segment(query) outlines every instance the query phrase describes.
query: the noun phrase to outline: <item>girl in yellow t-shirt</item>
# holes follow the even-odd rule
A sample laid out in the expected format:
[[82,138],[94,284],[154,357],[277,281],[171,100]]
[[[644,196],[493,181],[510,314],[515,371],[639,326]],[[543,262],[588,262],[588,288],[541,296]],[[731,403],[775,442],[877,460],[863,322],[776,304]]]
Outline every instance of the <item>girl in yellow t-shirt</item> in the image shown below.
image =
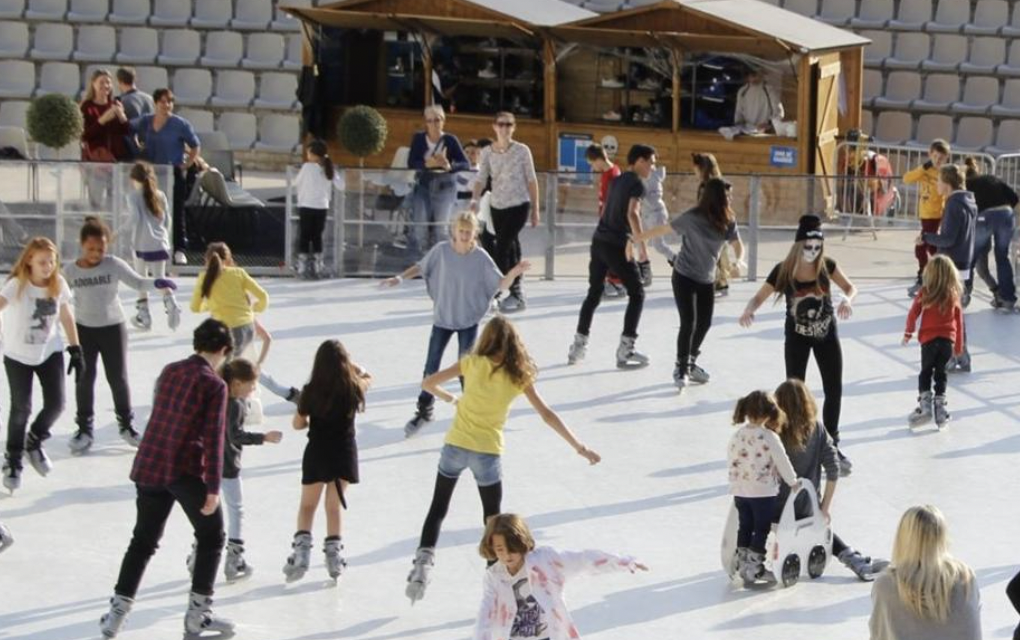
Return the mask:
[[[504,446],[503,431],[512,402],[523,393],[545,422],[591,464],[599,463],[600,456],[580,442],[555,411],[546,404],[534,386],[537,369],[514,325],[503,317],[497,316],[487,323],[473,352],[454,365],[425,378],[421,387],[440,399],[457,405],[454,422],[445,439],[440,458],[433,499],[425,521],[405,594],[414,602],[423,598],[429,581],[441,524],[445,517],[460,473],[469,467],[478,485],[485,520],[500,513],[502,490],[501,454]],[[459,398],[444,390],[441,384],[463,377],[463,395]]]

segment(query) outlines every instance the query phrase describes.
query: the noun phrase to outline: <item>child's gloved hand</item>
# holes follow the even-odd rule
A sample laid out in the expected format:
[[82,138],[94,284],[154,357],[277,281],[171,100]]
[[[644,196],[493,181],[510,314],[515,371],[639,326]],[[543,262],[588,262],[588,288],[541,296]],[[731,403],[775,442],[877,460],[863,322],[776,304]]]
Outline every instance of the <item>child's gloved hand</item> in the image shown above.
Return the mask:
[[155,288],[159,289],[163,289],[176,290],[177,286],[172,280],[165,278],[159,278],[154,281]]
[[83,357],[82,348],[78,345],[71,345],[66,348],[69,358],[69,362],[67,372],[69,376],[73,371],[76,384],[85,373],[86,367]]

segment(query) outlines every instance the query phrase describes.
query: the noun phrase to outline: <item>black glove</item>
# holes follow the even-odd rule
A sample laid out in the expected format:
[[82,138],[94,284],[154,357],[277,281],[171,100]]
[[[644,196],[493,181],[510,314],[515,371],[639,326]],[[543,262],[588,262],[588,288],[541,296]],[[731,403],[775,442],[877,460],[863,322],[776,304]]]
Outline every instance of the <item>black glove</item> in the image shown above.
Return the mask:
[[926,170],[930,170],[934,167],[933,163],[930,159],[923,164],[923,168]]
[[78,383],[80,379],[85,373],[86,367],[81,347],[77,345],[72,345],[67,347],[69,359],[67,374],[69,375],[74,371],[75,383]]

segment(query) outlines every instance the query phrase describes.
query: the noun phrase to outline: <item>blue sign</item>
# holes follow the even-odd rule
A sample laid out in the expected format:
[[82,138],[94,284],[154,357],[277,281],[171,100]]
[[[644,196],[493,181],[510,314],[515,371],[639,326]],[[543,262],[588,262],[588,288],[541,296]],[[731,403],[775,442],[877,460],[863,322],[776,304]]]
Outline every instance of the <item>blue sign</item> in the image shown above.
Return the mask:
[[591,178],[590,174],[591,168],[586,159],[585,153],[587,149],[593,142],[592,135],[586,134],[560,133],[558,143],[558,167],[560,172],[575,173],[580,175],[575,177],[574,182],[589,182]]
[[797,167],[797,149],[794,147],[788,147],[772,146],[770,149],[770,164],[774,167]]

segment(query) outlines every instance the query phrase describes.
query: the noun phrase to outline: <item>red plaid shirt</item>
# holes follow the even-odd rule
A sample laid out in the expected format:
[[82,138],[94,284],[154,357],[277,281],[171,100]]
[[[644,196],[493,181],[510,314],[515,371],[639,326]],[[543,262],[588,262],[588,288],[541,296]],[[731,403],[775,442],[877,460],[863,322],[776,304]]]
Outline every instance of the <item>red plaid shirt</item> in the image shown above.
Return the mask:
[[165,367],[157,380],[152,413],[135,458],[130,478],[138,485],[160,487],[165,486],[185,475],[200,477],[205,482],[209,494],[218,494],[222,475],[227,386],[205,359],[198,355],[194,355],[185,360],[172,363]]

